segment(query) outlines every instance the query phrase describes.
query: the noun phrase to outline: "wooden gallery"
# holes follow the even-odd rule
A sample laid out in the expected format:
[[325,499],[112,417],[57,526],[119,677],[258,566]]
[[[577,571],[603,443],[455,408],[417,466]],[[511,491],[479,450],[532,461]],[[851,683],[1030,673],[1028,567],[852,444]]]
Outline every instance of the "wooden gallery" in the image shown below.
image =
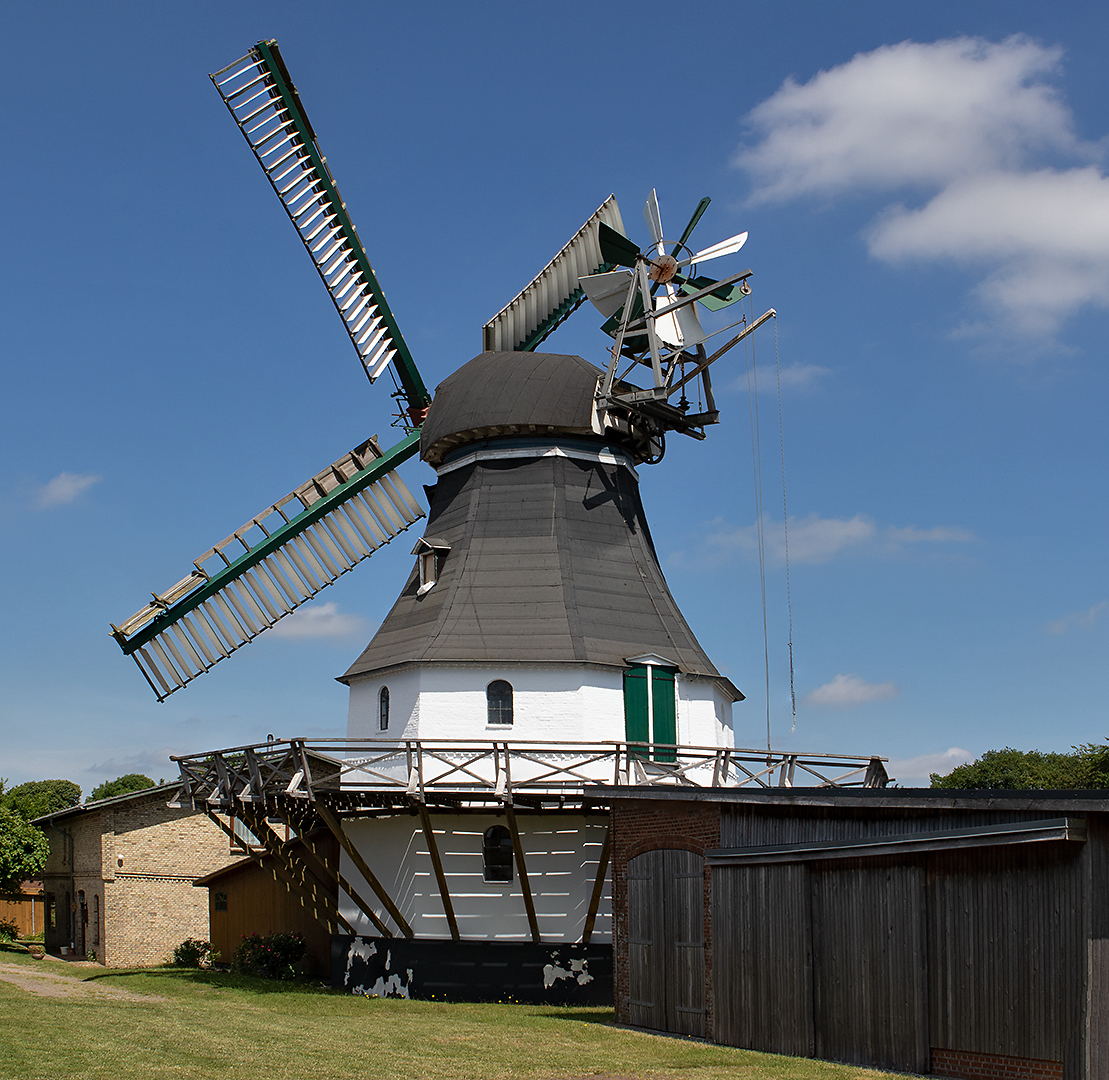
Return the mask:
[[1096,1080],[1109,1076],[1109,802],[1104,792],[958,792],[928,789],[773,788],[633,790],[623,786],[599,792],[612,811],[616,1014],[619,1022],[748,1048],[913,1072],[972,1078]]

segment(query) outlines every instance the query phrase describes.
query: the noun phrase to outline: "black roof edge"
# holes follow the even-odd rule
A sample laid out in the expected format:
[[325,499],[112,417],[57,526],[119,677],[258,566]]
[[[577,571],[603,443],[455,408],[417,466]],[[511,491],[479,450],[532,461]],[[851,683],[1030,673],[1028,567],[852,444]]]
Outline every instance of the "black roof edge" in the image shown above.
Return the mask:
[[90,802],[81,803],[57,812],[34,819],[30,822],[35,825],[52,824],[57,819],[88,811],[95,811],[99,809],[156,793],[163,793],[180,788],[180,780],[153,786],[124,794]]
[[863,788],[840,787],[786,788],[714,788],[592,785],[585,791],[599,801],[615,803],[625,800],[639,800],[761,804],[769,806],[822,806],[883,807],[907,809],[1061,809],[1109,812],[1109,789],[1063,789],[1059,790],[1007,789]]

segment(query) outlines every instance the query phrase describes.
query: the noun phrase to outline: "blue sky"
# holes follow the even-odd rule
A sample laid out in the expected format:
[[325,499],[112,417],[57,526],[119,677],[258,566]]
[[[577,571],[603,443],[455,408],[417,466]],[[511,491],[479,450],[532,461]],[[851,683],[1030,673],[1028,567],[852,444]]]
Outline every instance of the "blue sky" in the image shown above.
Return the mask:
[[[374,432],[391,442],[385,384],[371,388],[289,223],[207,78],[263,37],[278,38],[337,181],[429,386],[480,350],[480,327],[534,275],[613,190],[633,238],[646,239],[639,208],[657,186],[665,220],[681,224],[703,194],[714,198],[694,237],[700,247],[747,228],[751,240],[723,269],[753,268],[754,310],[778,309],[798,717],[791,717],[773,326],[757,333],[773,743],[785,749],[889,755],[904,782],[999,745],[1056,750],[1109,737],[1106,437],[1109,223],[1105,68],[1109,12],[1094,3],[883,3],[673,4],[74,4],[8,6],[3,79],[8,155],[0,180],[8,225],[0,288],[4,422],[0,429],[0,546],[7,569],[0,633],[1,774],[13,781],[64,775],[86,787],[132,769],[169,776],[167,755],[295,734],[343,734],[347,691],[335,682],[390,607],[409,564],[410,538],[379,553],[305,610],[160,706],[107,633],[235,527]],[[736,712],[737,743],[759,746],[767,710],[745,358],[737,348],[714,369],[723,422],[702,445],[673,437],[664,463],[642,471],[644,500],[671,589],[714,661],[749,695]],[[599,361],[606,340],[584,308],[547,345]],[[413,462],[404,473],[416,490],[432,474]]]

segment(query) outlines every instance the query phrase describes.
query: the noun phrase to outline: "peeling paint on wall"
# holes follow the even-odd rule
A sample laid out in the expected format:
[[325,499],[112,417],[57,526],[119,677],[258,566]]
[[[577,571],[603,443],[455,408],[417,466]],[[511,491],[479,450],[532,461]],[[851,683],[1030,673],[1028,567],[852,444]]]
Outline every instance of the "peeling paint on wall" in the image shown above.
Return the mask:
[[351,993],[367,996],[466,1001],[509,1001],[551,1004],[607,1005],[613,1003],[612,946],[606,943],[556,945],[548,944],[424,938],[411,940],[334,936],[332,986],[348,988]]
[[[569,970],[556,964],[549,963],[543,966],[543,974],[544,988],[550,988],[557,980],[572,979],[582,986],[594,980],[588,970],[588,960],[580,958],[571,960]],[[557,953],[552,954],[552,959],[557,958]]]

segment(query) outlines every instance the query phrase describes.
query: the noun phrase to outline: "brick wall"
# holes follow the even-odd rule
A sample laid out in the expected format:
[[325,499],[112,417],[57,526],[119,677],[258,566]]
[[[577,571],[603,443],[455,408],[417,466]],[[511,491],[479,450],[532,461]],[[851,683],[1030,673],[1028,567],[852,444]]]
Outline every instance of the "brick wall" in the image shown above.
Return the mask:
[[[613,861],[612,867],[613,879],[615,1008],[617,1023],[629,1023],[629,1007],[627,928],[627,862],[637,855],[650,850],[674,848],[692,851],[698,854],[720,846],[720,810],[717,804],[639,800],[617,800],[612,807]],[[705,992],[706,1020],[706,1037],[713,1038],[713,1001],[711,927],[711,879],[706,866],[704,878],[704,920],[706,977]]]
[[1062,1062],[1013,1057],[939,1048],[931,1048],[931,1066],[933,1074],[961,1078],[965,1080],[1063,1080],[1064,1075]]
[[[232,856],[227,836],[202,813],[187,808],[173,809],[166,806],[167,792],[158,791],[66,816],[45,831],[52,847],[43,880],[45,889],[55,895],[57,926],[46,931],[46,948],[54,950],[72,943],[80,950],[82,938],[65,919],[67,896],[72,916],[81,918],[75,895],[84,889],[89,921],[83,945],[110,967],[161,964],[172,954],[172,949],[187,937],[209,937],[207,890],[193,887],[192,881],[240,859],[242,853]],[[97,907],[93,897],[99,899],[100,934],[92,924]],[[64,831],[72,836],[72,859]]]

